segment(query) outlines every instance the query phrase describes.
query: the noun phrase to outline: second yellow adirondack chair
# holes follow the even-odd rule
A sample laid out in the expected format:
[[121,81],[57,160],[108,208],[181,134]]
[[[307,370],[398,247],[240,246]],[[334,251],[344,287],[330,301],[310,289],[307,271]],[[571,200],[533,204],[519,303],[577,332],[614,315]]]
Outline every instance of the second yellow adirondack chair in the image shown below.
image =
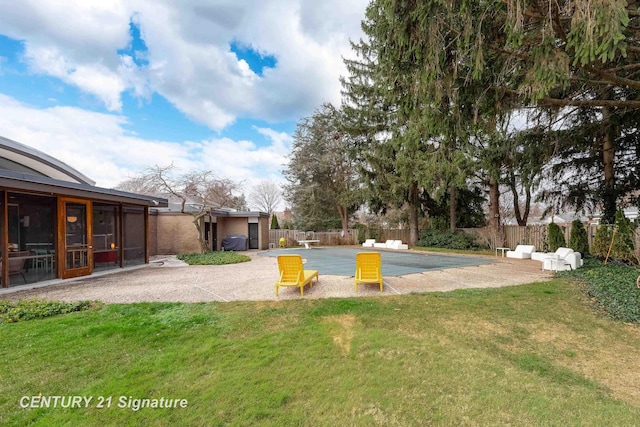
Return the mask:
[[357,293],[359,283],[379,283],[381,292],[383,292],[383,279],[381,271],[381,256],[379,252],[360,252],[356,254],[355,289]]
[[277,258],[280,275],[280,279],[276,284],[276,296],[278,296],[278,291],[280,286],[296,286],[300,288],[301,297],[302,295],[303,297],[304,287],[308,282],[312,288],[313,283],[313,279],[315,276],[317,284],[319,277],[318,270],[304,270],[301,255],[290,254],[292,255],[279,255]]

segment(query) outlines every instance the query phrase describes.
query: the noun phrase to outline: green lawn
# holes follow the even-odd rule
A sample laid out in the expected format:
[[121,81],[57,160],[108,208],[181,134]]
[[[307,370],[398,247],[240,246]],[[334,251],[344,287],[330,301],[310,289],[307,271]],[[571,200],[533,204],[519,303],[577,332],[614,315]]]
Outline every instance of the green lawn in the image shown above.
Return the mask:
[[[533,425],[637,425],[640,418],[640,327],[605,319],[567,278],[550,282],[497,289],[372,298],[190,304],[169,303],[95,306],[89,310],[42,319],[0,324],[0,425],[133,425],[313,425]],[[93,397],[88,408],[20,408],[21,397],[37,395]],[[186,409],[118,408],[121,395],[124,400],[172,398],[188,400]],[[112,397],[111,407],[96,408],[99,398]]]

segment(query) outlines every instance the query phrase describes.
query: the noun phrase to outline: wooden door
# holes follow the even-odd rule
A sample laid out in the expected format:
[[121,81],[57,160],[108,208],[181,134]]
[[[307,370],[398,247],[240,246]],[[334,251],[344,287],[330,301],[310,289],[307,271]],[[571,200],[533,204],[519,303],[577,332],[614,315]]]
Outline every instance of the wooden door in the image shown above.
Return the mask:
[[90,200],[66,198],[58,198],[58,253],[57,257],[60,277],[67,278],[82,276],[91,274],[93,270],[92,214],[92,204]]

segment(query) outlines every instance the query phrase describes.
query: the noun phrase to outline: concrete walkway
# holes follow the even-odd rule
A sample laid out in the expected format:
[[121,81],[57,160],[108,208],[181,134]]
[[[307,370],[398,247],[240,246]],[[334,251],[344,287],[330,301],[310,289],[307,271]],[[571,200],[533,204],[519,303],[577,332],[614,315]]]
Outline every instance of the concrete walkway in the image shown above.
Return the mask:
[[[5,290],[0,295],[0,299],[38,298],[63,301],[98,300],[107,303],[124,303],[169,301],[180,302],[288,300],[301,298],[298,288],[281,288],[279,297],[275,297],[275,283],[279,277],[276,258],[260,256],[255,252],[249,252],[251,262],[218,266],[188,266],[172,257],[155,257],[149,266],[72,280],[58,281],[36,288],[28,285]],[[385,288],[382,295],[376,285],[360,285],[356,294],[352,277],[324,275],[320,269],[320,282],[312,288],[305,287],[304,298],[353,297],[408,294],[414,292],[450,291],[455,289],[476,288],[488,288],[517,285],[550,280],[553,276],[551,272],[541,271],[541,262],[495,257],[484,257],[492,263],[475,266],[436,270],[396,277],[385,277]],[[421,252],[425,257],[430,254]]]

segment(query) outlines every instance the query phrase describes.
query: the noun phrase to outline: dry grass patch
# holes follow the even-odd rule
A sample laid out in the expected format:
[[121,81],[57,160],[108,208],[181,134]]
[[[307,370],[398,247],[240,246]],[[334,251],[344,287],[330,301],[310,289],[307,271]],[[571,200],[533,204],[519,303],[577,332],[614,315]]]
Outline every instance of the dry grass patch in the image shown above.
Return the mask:
[[595,328],[585,333],[577,332],[571,327],[560,323],[547,323],[539,322],[528,324],[508,324],[492,322],[485,319],[472,319],[462,315],[441,321],[443,329],[452,335],[467,334],[481,341],[490,341],[497,347],[508,353],[515,354],[526,352],[543,352],[549,360],[570,371],[607,387],[615,398],[640,406],[640,372],[638,358],[638,351],[640,340],[640,327],[633,325],[625,325],[624,329],[638,340],[630,342],[618,340],[612,343],[609,331]]
[[[608,333],[600,329],[593,330],[589,335],[576,333],[569,328],[563,325],[538,324],[533,327],[535,331],[530,338],[534,341],[552,347],[552,354],[556,354],[557,362],[562,365],[608,387],[615,397],[640,406],[640,372],[638,358],[638,341],[632,343],[619,341],[612,343]],[[640,338],[640,327],[627,325],[625,329]]]
[[341,350],[344,355],[349,355],[351,352],[351,345],[354,335],[354,327],[358,321],[355,315],[336,315],[323,318],[323,322],[332,324],[331,333],[334,344]]

